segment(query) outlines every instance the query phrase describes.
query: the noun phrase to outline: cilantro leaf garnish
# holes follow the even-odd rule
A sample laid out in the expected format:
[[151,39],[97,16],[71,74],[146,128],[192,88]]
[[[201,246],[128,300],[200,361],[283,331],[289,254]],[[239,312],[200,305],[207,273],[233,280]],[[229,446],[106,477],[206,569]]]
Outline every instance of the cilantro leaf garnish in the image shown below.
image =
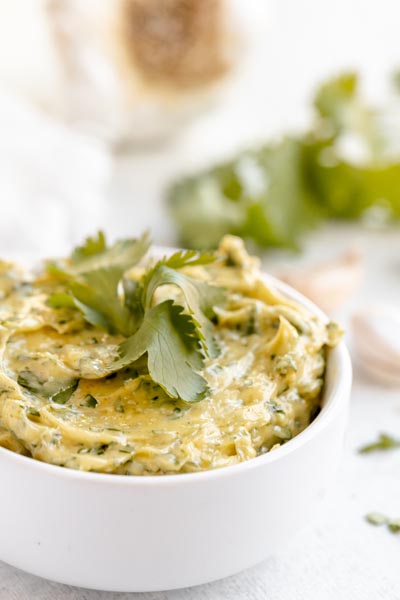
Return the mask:
[[121,345],[120,350],[121,358],[112,366],[116,369],[122,368],[132,363],[147,353],[149,374],[171,397],[183,399],[188,402],[194,402],[202,399],[207,391],[207,385],[204,379],[198,372],[204,363],[200,348],[199,340],[196,336],[196,327],[191,316],[183,312],[183,307],[176,304],[171,300],[167,300],[149,309],[138,331]]
[[[213,333],[213,327],[210,319],[214,314],[213,307],[224,302],[224,293],[222,289],[194,279],[176,269],[188,266],[207,264],[214,260],[214,256],[188,252],[179,252],[159,261],[146,272],[140,283],[131,289],[128,302],[135,310],[141,321],[139,330],[120,346],[120,358],[113,368],[122,368],[135,361],[147,352],[149,372],[153,380],[160,384],[171,397],[178,398],[191,402],[201,399],[207,392],[207,383],[198,373],[204,363],[204,357],[217,356],[218,350]],[[174,302],[170,298],[153,305],[157,289],[165,285],[173,285],[180,290],[181,297]]]
[[71,265],[67,271],[77,274],[84,274],[101,268],[110,269],[114,268],[122,274],[130,268],[138,263],[148,251],[150,244],[149,234],[147,232],[138,239],[125,239],[119,240],[109,247],[107,246],[103,232],[99,232],[97,240],[92,238],[88,238],[83,246],[76,248],[71,255]]
[[112,333],[119,333],[123,335],[129,335],[135,330],[135,323],[129,310],[125,304],[119,290],[119,286],[122,276],[121,269],[114,267],[102,268],[86,273],[81,280],[75,280],[69,283],[69,288],[71,293],[76,307],[82,312],[86,320],[94,326],[98,326]]
[[54,292],[47,300],[47,304],[54,308],[75,308],[75,304],[74,299],[70,293],[64,292]]
[[[199,373],[206,358],[216,356],[219,350],[215,340],[212,321],[215,306],[223,302],[225,295],[222,289],[194,278],[183,272],[184,268],[209,264],[215,260],[215,256],[191,251],[179,251],[152,264],[138,280],[127,277],[126,272],[141,260],[150,245],[146,235],[138,240],[123,240],[108,248],[103,234],[98,233],[97,238],[88,238],[84,245],[75,249],[69,262],[50,266],[50,271],[65,289],[54,293],[47,302],[53,308],[74,307],[80,311],[88,323],[104,329],[112,334],[119,334],[126,338],[119,346],[119,358],[107,367],[108,375],[128,366],[140,359],[146,359],[149,374],[171,397],[193,402],[203,398],[207,392],[207,383]],[[172,286],[172,296],[164,298],[160,289],[164,286]]]
[[88,238],[83,246],[79,247],[73,251],[70,262],[62,265],[56,264],[49,265],[48,270],[66,284],[67,292],[57,292],[49,298],[48,304],[56,308],[69,307],[74,306],[79,309],[90,324],[100,327],[112,333],[119,333],[123,335],[130,335],[135,329],[134,319],[125,303],[120,290],[120,283],[123,279],[125,272],[137,264],[147,252],[150,243],[148,234],[144,234],[140,239],[120,240],[109,248],[105,241],[104,234],[99,233],[97,239]]
[[160,261],[148,271],[144,278],[142,294],[142,299],[145,310],[150,307],[157,288],[164,285],[172,284],[179,288],[183,297],[184,304],[194,323],[201,348],[205,356],[216,356],[218,351],[212,331],[212,324],[210,320],[214,314],[213,307],[223,302],[224,294],[222,289],[186,275],[176,269],[188,266],[208,264],[216,259],[210,254],[201,254],[189,251],[184,253],[178,252]]
[[75,248],[72,253],[71,258],[72,262],[75,264],[88,258],[102,253],[106,250],[106,242],[104,234],[101,230],[97,233],[97,237],[87,237],[85,241],[82,245]]

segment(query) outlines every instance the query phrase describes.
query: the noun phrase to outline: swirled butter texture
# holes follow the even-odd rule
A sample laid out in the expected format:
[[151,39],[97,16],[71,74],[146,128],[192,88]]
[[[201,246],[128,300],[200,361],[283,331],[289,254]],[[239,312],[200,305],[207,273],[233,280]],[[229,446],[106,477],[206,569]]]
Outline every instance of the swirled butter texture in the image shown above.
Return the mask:
[[[220,260],[205,266],[185,267],[184,272],[194,277],[227,289],[227,303],[215,309],[215,336],[221,352],[216,358],[206,360],[202,375],[208,381],[209,390],[205,398],[193,404],[171,399],[162,388],[152,381],[143,361],[107,376],[107,367],[116,357],[120,336],[108,334],[86,322],[78,311],[72,308],[53,309],[46,302],[54,284],[46,273],[28,277],[10,263],[0,264],[1,373],[0,378],[0,445],[12,450],[52,464],[87,471],[133,475],[157,475],[195,472],[236,464],[270,451],[300,433],[319,412],[325,369],[327,348],[336,344],[341,336],[337,325],[325,321],[280,293],[261,276],[258,259],[248,256],[240,239],[227,235],[217,251]],[[164,286],[157,291],[154,302],[176,297],[179,292],[172,286]]]

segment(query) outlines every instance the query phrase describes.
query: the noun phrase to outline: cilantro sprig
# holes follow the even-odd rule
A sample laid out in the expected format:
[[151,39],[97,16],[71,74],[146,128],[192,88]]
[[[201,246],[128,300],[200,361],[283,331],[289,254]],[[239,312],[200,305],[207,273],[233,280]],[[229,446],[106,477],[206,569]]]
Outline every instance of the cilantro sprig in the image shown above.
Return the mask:
[[395,438],[388,434],[384,433],[380,433],[378,439],[374,442],[365,445],[359,449],[359,452],[363,454],[369,453],[377,451],[385,451],[394,449],[400,447],[400,439]]
[[[149,374],[170,396],[192,402],[201,399],[207,392],[207,383],[198,373],[204,363],[204,358],[218,355],[218,348],[215,341],[211,319],[214,315],[214,306],[223,303],[224,293],[222,289],[194,279],[180,271],[183,267],[208,264],[216,259],[211,255],[189,251],[176,253],[159,261],[148,269],[140,282],[130,289],[126,296],[128,304],[136,313],[140,326],[135,334],[127,339],[120,347],[120,358],[114,367],[122,368],[137,360],[147,352]],[[158,289],[166,285],[172,285],[180,291],[180,298],[175,300],[167,299],[155,304],[154,300]]]
[[[170,186],[166,194],[181,242],[187,247],[202,249],[216,247],[223,234],[230,233],[252,240],[261,246],[298,248],[305,234],[325,219],[353,219],[400,220],[400,154],[397,143],[398,133],[390,116],[393,109],[371,105],[364,100],[360,92],[359,78],[353,73],[344,73],[322,85],[317,92],[314,101],[312,122],[304,133],[292,134],[240,152],[231,159],[189,176],[182,177]],[[352,158],[348,151],[350,139],[357,150]]]
[[55,308],[66,307],[75,307],[79,309],[90,324],[100,327],[111,333],[119,333],[126,336],[132,334],[135,329],[135,320],[119,291],[120,281],[123,286],[124,276],[127,270],[137,264],[148,251],[150,244],[149,236],[145,233],[140,239],[120,240],[108,248],[103,232],[99,232],[96,238],[87,238],[85,244],[75,249],[72,254],[69,262],[62,264],[53,263],[49,265],[48,270],[65,283],[67,291],[57,293],[50,297],[48,303]]
[[[162,387],[169,396],[191,402],[199,401],[207,392],[207,382],[199,373],[206,358],[216,356],[219,350],[215,340],[212,321],[215,306],[224,302],[224,293],[222,289],[191,277],[181,270],[186,267],[209,264],[215,260],[214,255],[188,251],[179,251],[150,265],[139,280],[127,277],[126,273],[140,261],[148,251],[150,243],[147,234],[136,240],[122,240],[108,248],[104,235],[100,232],[96,237],[87,239],[85,244],[74,250],[68,262],[49,265],[49,270],[64,289],[53,294],[48,301],[49,305],[55,308],[73,307],[81,311],[86,321],[113,334],[121,334],[125,339],[120,343],[118,359],[109,365],[108,373],[115,372],[130,365],[143,357],[147,357],[147,368],[152,379]],[[173,286],[173,297],[163,294],[159,290],[164,286]]]

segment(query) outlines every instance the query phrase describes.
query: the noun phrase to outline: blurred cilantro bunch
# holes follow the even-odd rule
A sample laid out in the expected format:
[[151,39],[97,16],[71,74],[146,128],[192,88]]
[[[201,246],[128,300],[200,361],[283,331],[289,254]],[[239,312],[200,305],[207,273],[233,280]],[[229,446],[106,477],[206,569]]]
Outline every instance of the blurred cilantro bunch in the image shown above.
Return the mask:
[[[232,233],[254,241],[264,247],[275,246],[297,248],[303,234],[324,218],[357,219],[365,216],[387,220],[400,218],[400,142],[394,131],[400,132],[400,101],[398,108],[397,124],[391,113],[369,107],[361,99],[357,74],[346,73],[322,85],[314,98],[314,118],[311,128],[302,135],[285,137],[280,141],[244,151],[232,160],[176,182],[168,189],[168,199],[171,211],[178,228],[181,243],[186,247],[201,249],[215,247],[224,233]],[[395,76],[394,84],[400,83],[400,77]]]

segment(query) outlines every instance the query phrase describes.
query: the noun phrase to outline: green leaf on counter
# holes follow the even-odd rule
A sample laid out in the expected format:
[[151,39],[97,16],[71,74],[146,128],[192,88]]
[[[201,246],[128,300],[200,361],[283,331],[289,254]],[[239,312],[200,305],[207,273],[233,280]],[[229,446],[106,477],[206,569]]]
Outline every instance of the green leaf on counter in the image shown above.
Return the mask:
[[370,512],[372,513],[367,514],[365,518],[367,522],[375,526],[386,525],[389,530],[393,533],[398,533],[400,530],[400,519],[396,518],[390,518],[380,513],[374,512]]
[[390,435],[383,433],[381,433],[376,441],[372,443],[366,445],[360,448],[359,451],[361,453],[369,453],[377,451],[384,451],[394,449],[400,447],[400,439],[395,438]]
[[388,518],[384,515],[380,513],[374,512],[372,512],[367,514],[365,518],[366,518],[367,522],[374,525],[380,525],[387,524],[388,522]]

